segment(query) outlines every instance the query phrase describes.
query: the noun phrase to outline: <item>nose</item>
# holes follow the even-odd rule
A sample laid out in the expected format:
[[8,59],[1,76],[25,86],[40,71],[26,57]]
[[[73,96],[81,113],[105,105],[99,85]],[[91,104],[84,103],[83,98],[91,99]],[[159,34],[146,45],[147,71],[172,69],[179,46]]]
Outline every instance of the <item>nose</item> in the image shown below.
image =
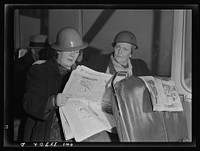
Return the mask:
[[72,51],[70,54],[70,56],[74,57],[75,55],[75,51]]
[[118,54],[121,54],[122,53],[122,49],[120,47],[118,50]]

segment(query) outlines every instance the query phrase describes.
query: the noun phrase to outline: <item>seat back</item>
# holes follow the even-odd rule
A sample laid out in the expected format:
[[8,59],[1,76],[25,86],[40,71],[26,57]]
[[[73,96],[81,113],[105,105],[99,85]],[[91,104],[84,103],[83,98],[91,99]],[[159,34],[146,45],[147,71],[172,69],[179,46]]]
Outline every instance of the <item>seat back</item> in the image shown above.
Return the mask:
[[153,111],[152,108],[150,93],[144,83],[141,79],[133,76],[124,79],[112,86],[113,87],[112,104],[113,113],[115,116],[117,127],[117,131],[121,142],[127,141],[130,142],[158,142],[179,141],[188,138],[187,125],[185,116],[183,112],[163,112]]

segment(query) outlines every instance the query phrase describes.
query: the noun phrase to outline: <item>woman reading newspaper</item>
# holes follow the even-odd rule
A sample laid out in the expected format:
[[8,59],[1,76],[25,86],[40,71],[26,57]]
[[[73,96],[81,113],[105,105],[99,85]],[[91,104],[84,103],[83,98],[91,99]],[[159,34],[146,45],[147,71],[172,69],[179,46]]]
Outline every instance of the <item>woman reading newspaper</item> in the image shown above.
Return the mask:
[[55,50],[55,53],[50,59],[45,62],[36,63],[32,65],[27,74],[26,92],[24,96],[23,102],[23,106],[28,115],[25,127],[24,137],[24,141],[29,142],[58,141],[64,141],[64,138],[58,110],[58,108],[65,105],[67,98],[62,92],[65,85],[69,77],[72,70],[76,67],[77,63],[77,59],[79,58],[81,50],[87,47],[89,45],[83,41],[79,33],[75,29],[71,28],[63,28],[58,32],[57,37],[57,41],[50,46]]

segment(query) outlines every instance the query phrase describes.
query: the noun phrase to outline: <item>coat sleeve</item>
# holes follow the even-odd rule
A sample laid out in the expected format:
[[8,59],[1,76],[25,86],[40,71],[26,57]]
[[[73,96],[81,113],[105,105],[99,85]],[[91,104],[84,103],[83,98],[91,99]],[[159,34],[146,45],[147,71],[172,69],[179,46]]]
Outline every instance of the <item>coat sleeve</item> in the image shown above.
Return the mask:
[[[26,92],[23,99],[23,106],[25,111],[30,115],[38,119],[43,120],[47,119],[46,112],[49,105],[49,96],[46,95],[47,83],[46,79],[47,79],[45,72],[46,71],[42,68],[40,68],[40,65],[33,65],[29,70],[27,74],[26,88]],[[49,115],[49,112],[48,113]]]

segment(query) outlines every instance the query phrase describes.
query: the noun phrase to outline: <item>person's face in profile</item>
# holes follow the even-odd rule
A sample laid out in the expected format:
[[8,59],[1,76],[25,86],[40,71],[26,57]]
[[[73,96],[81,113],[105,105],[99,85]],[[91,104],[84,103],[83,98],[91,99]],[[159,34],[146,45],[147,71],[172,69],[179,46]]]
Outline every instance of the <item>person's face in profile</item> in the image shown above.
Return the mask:
[[61,65],[68,69],[69,68],[74,64],[77,59],[79,55],[79,50],[75,50],[75,51],[58,52],[58,57],[57,59]]

